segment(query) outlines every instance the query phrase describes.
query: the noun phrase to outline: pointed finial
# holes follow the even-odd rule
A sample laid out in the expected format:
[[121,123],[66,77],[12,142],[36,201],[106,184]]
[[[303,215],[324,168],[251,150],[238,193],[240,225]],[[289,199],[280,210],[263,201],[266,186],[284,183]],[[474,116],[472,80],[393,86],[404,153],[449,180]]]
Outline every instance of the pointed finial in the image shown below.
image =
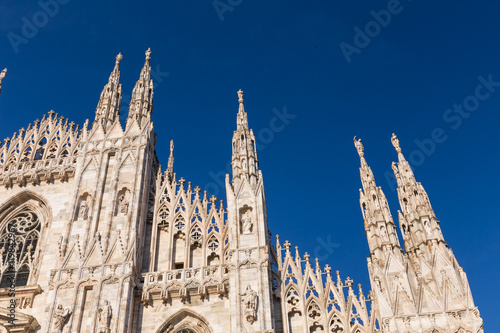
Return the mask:
[[399,141],[396,135],[393,132],[391,139],[391,141],[396,150],[398,154],[401,153],[401,149],[400,146]]
[[174,144],[173,140],[171,140],[170,145],[170,155],[168,159],[167,172],[168,174],[172,174],[173,173],[174,165],[174,157],[173,153],[174,149]]
[[145,53],[146,57],[146,60],[148,63],[151,58],[151,50],[149,47],[148,49]]
[[304,259],[306,263],[306,265],[310,265],[310,256],[307,251],[306,253],[305,251],[304,258]]
[[241,89],[237,92],[239,99],[239,103],[242,104],[243,102],[243,92]]
[[361,139],[356,140],[356,135],[353,140],[354,140],[354,144],[357,150],[360,157],[364,157],[364,148],[362,142],[361,144]]

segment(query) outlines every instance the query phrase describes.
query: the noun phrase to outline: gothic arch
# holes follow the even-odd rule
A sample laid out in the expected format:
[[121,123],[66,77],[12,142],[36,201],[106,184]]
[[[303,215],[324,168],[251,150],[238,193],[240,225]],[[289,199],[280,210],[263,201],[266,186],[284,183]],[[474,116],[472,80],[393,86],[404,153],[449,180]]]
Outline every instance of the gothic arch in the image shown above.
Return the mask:
[[37,193],[30,190],[25,190],[16,194],[6,201],[0,205],[0,221],[3,221],[6,216],[10,213],[16,208],[25,203],[31,200],[39,201],[39,208],[43,216],[44,221],[47,226],[51,221],[52,215],[52,211],[50,206],[47,200],[43,197]]
[[156,331],[156,333],[174,332],[175,333],[180,332],[184,329],[191,330],[196,333],[213,333],[213,331],[208,324],[208,322],[205,318],[198,314],[188,309],[183,309],[178,311],[168,318]]
[[[2,262],[8,259],[5,247],[7,243],[6,238],[9,236],[7,230],[10,223],[16,226],[13,232],[16,240],[16,255],[14,273],[17,277],[18,281],[24,281],[19,285],[32,285],[36,283],[43,254],[41,250],[46,242],[48,226],[52,218],[52,212],[47,200],[33,191],[25,190],[10,198],[0,206],[0,247],[4,248]],[[3,279],[3,274],[14,274],[8,270],[8,265],[4,265],[5,269],[1,273]]]

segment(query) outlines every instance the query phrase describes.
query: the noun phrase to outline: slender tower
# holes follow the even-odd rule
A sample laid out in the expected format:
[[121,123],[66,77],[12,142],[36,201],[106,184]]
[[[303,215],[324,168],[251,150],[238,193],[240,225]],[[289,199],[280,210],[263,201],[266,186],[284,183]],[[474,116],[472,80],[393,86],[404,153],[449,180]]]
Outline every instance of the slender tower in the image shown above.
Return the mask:
[[[364,157],[364,148],[360,140],[353,140],[359,155],[361,164],[360,171],[362,186],[360,190],[360,204],[363,216],[366,235],[370,250],[370,257],[367,259],[375,311],[375,316],[381,318],[382,326],[386,329],[390,328],[391,318],[396,314],[407,310],[401,309],[400,300],[404,299],[408,304],[408,296],[409,284],[404,282],[405,270],[405,257],[398,238],[397,229],[394,223],[387,200],[381,188],[376,185],[374,176]],[[393,297],[394,293],[403,295],[400,297]]]
[[[231,315],[231,332],[266,332],[273,329],[275,325],[275,313],[280,311],[279,307],[275,310],[271,288],[270,241],[267,218],[266,201],[262,173],[258,168],[257,155],[253,131],[248,127],[248,120],[243,103],[243,93],[240,89],[238,93],[239,99],[239,110],[237,116],[237,128],[233,135],[232,144],[232,164],[233,176],[231,182],[229,175],[226,175],[227,211],[229,229],[230,257],[235,268],[231,272],[229,297],[233,311]],[[253,304],[246,301],[252,299],[252,295],[257,296]]]
[[[54,238],[61,232],[59,256],[51,275],[53,288],[47,293],[50,303],[42,332],[53,332],[63,327],[65,332],[130,332],[133,311],[136,299],[134,290],[141,267],[139,259],[143,252],[143,237],[148,211],[148,200],[154,173],[156,138],[151,120],[152,100],[152,90],[149,86],[149,68],[150,51],[148,50],[140,79],[134,90],[133,104],[125,132],[119,122],[121,91],[119,65],[121,54],[117,56],[115,66],[101,94],[94,121],[90,130],[85,123],[78,149],[78,155],[71,188],[71,195],[67,195],[70,201],[64,208],[68,218],[61,229],[53,232]],[[57,320],[62,306],[72,315],[62,324]],[[136,109],[135,101],[139,101],[140,109]],[[69,277],[61,272],[72,271]],[[71,287],[60,288],[60,283]],[[50,243],[59,243],[56,238]],[[103,317],[103,311],[109,315]],[[147,83],[146,89],[141,88]]]
[[[398,163],[393,163],[392,166],[398,185],[397,191],[401,209],[398,213],[400,226],[404,241],[404,245],[407,259],[407,274],[404,283],[408,282],[413,301],[411,305],[415,310],[415,314],[406,314],[399,318],[396,312],[394,317],[398,330],[425,332],[429,330],[457,332],[483,332],[482,321],[478,310],[474,303],[466,275],[445,241],[437,218],[433,210],[427,194],[421,183],[417,182],[411,168],[402,153],[398,138],[393,134],[391,140],[398,154]],[[391,329],[396,328],[391,324]]]
[[151,52],[149,48],[146,52],[146,60],[142,70],[141,71],[139,80],[137,81],[133,90],[129,108],[129,113],[127,119],[127,125],[126,123],[127,131],[132,125],[134,120],[140,128],[143,128],[145,124],[151,121],[151,119],[153,108],[153,95],[154,91],[153,82],[151,78],[151,68],[149,62],[151,58]]
[[122,86],[120,83],[120,75],[119,66],[120,62],[123,57],[120,52],[116,57],[115,67],[110,75],[108,83],[105,86],[101,94],[96,110],[95,120],[93,125],[99,124],[105,132],[114,124],[115,120],[119,119],[121,99],[122,97]]

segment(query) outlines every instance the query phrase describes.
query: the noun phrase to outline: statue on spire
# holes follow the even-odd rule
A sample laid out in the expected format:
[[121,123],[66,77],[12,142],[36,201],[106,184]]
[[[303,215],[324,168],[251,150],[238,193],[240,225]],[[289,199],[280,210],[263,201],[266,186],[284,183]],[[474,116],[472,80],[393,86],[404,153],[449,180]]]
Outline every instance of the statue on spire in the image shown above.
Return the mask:
[[239,101],[240,104],[244,103],[243,102],[243,91],[241,89],[236,93],[238,93]]
[[119,53],[116,57],[116,65],[118,65],[122,59],[123,57],[121,53]]
[[4,69],[4,71],[3,69],[1,73],[0,71],[0,93],[1,91],[1,85],[4,78],[5,77],[7,72],[7,68]]
[[401,153],[401,149],[400,147],[399,140],[395,134],[393,132],[391,139],[392,143],[395,148],[397,152],[397,153]]
[[149,47],[148,49],[145,53],[146,57],[146,60],[148,63],[151,58],[151,50]]
[[364,155],[364,148],[362,142],[361,144],[361,139],[356,140],[356,135],[353,140],[354,140],[354,144],[357,150],[360,157],[363,157]]

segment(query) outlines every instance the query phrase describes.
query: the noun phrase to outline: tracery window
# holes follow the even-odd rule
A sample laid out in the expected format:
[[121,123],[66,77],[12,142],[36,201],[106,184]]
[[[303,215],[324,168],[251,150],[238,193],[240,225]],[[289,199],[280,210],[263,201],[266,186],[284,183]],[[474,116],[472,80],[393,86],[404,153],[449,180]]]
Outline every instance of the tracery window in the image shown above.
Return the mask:
[[176,220],[174,225],[177,230],[180,231],[183,229],[186,224],[183,217],[179,215],[176,219]]
[[176,332],[178,333],[196,333],[196,332],[190,329],[182,329],[178,331]]
[[158,225],[158,226],[160,229],[168,231],[169,223],[168,224],[169,216],[169,212],[168,208],[164,206],[165,207],[162,207],[158,215],[159,220]]
[[0,288],[5,288],[10,286],[14,280],[16,286],[25,286],[27,285],[36,250],[40,236],[41,224],[37,214],[28,208],[16,214],[4,225],[0,233],[0,253],[2,260],[2,266]]

